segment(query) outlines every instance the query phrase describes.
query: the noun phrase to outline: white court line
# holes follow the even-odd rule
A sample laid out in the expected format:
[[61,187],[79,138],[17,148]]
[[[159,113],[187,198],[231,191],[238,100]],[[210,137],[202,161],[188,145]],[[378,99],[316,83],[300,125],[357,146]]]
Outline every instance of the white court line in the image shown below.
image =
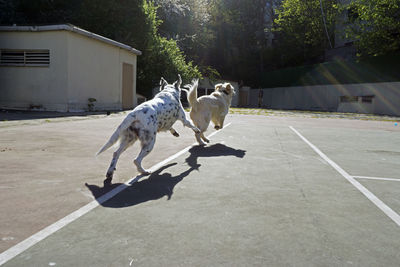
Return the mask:
[[378,180],[389,181],[393,181],[400,182],[400,178],[392,178],[376,177],[360,176],[353,176],[354,178],[359,179],[365,179]]
[[363,194],[381,210],[399,226],[400,226],[400,216],[365,187],[357,181],[350,175],[338,165],[330,159],[314,145],[299,133],[296,129],[291,126],[288,127],[292,130],[306,143],[322,158],[329,164],[347,180]]
[[[0,254],[0,265],[2,265],[16,256],[52,234],[59,230],[65,226],[79,218],[113,197],[137,181],[144,176],[143,175],[139,175],[135,177],[124,183],[93,201],[84,206],[45,228],[33,235],[24,240]],[[169,162],[175,159],[185,153],[191,148],[198,143],[195,143],[187,147],[148,169],[153,172],[157,170],[164,165]],[[208,139],[222,130],[214,132],[207,136]],[[229,123],[224,126],[224,128],[228,127],[232,123]]]

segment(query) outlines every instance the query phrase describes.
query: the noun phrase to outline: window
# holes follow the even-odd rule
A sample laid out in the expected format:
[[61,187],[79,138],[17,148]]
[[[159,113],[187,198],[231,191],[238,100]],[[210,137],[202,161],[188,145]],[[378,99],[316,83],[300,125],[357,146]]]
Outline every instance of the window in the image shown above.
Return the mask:
[[368,103],[372,103],[374,96],[375,95],[367,95],[365,96],[340,96],[340,102],[345,103],[355,102]]
[[0,49],[0,66],[34,66],[41,67],[50,65],[50,54],[49,50],[22,50],[4,49]]
[[369,96],[362,96],[361,98],[363,103],[372,103],[373,97],[375,96],[371,95],[367,95]]
[[340,102],[347,102],[345,103],[354,102],[358,102],[358,97],[356,96],[340,96]]

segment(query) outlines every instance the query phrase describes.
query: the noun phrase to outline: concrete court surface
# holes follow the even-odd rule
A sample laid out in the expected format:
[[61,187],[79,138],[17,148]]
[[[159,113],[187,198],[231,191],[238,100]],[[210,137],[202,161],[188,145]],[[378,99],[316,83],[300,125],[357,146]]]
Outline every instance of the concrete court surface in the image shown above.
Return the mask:
[[[400,227],[303,141],[289,126],[294,128],[344,170],[382,201],[396,214],[400,214],[400,128],[392,122],[241,115],[228,115],[226,122],[231,124],[214,135],[210,144],[204,148],[196,146],[167,163],[148,177],[142,177],[115,196],[6,262],[4,266],[284,266],[398,266],[400,259]],[[40,123],[0,124],[0,213],[0,251],[5,253],[13,246],[130,179],[137,174],[131,161],[138,151],[138,144],[128,150],[121,156],[112,186],[104,188],[102,182],[112,154],[112,149],[95,159],[93,155],[104,143],[122,119],[122,115],[80,120],[57,120]],[[193,133],[178,122],[176,129],[181,135],[178,139],[167,133],[158,134],[155,149],[144,161],[144,167],[150,167],[194,143]]]

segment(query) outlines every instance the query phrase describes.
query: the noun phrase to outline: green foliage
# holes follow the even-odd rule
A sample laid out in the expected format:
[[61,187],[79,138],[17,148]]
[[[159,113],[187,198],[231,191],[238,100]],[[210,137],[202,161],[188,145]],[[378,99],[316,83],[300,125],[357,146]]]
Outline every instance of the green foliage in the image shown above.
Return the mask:
[[[276,25],[275,29],[276,33],[279,37],[279,47],[281,51],[286,51],[282,53],[283,65],[299,65],[308,61],[322,59],[326,49],[330,47],[325,28],[319,0],[311,0],[307,1],[295,0],[283,0],[281,7],[277,11],[277,18],[275,21]],[[331,40],[334,40],[334,24],[337,13],[337,6],[335,0],[323,0],[322,2],[328,33]]]
[[252,84],[256,84],[260,74],[264,70],[265,64],[264,51],[267,45],[267,41],[265,31],[265,19],[266,9],[273,0],[254,0],[250,5],[248,1],[214,0],[209,2],[209,18],[207,26],[207,32],[211,37],[207,45],[207,51],[206,55],[208,64],[214,67],[222,74],[224,78],[236,80],[242,80]]
[[95,103],[97,100],[94,98],[88,98],[88,105],[87,103],[88,107],[88,111],[94,111]]
[[160,35],[168,39],[173,39],[177,45],[184,53],[188,61],[196,62],[199,66],[200,71],[207,76],[211,75],[215,76],[219,76],[219,73],[214,68],[209,65],[208,54],[210,43],[212,43],[214,36],[209,29],[210,23],[210,8],[209,4],[210,0],[155,0],[154,2],[157,6],[157,15],[162,21],[158,31]]
[[71,19],[74,15],[75,11],[79,6],[79,0],[55,0],[51,1],[47,0],[38,0],[34,1],[26,0],[0,0],[0,20],[1,24],[10,24],[10,22],[17,24],[45,24],[51,21],[53,23],[63,23]]
[[[183,80],[188,82],[195,78],[199,78],[202,76],[197,66],[194,65],[192,61],[186,62],[184,53],[178,48],[176,41],[162,37],[157,33],[158,27],[162,21],[158,19],[156,11],[157,9],[155,5],[151,2],[143,1],[143,9],[146,16],[146,23],[150,30],[146,32],[148,41],[141,59],[138,64],[138,88],[153,88],[159,81],[161,76],[165,78],[170,82],[177,80],[177,74],[181,75]],[[142,91],[138,89],[139,92],[143,93],[147,96],[149,96],[150,91]]]
[[356,0],[343,7],[351,14],[346,33],[348,38],[355,40],[355,44],[357,45],[359,56],[375,56],[389,53],[400,49],[400,0]]

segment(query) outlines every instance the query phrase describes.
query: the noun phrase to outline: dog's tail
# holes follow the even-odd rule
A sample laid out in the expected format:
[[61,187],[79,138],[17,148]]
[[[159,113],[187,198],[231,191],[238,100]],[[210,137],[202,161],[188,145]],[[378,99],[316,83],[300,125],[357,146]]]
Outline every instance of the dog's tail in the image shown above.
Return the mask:
[[192,82],[192,86],[190,86],[190,88],[187,94],[187,98],[189,103],[194,111],[196,111],[199,103],[197,99],[197,91],[199,80],[197,79]]
[[128,115],[118,127],[107,142],[96,154],[96,156],[97,156],[108,149],[109,148],[117,142],[120,138],[121,133],[125,130],[131,125],[135,122],[135,116]]

